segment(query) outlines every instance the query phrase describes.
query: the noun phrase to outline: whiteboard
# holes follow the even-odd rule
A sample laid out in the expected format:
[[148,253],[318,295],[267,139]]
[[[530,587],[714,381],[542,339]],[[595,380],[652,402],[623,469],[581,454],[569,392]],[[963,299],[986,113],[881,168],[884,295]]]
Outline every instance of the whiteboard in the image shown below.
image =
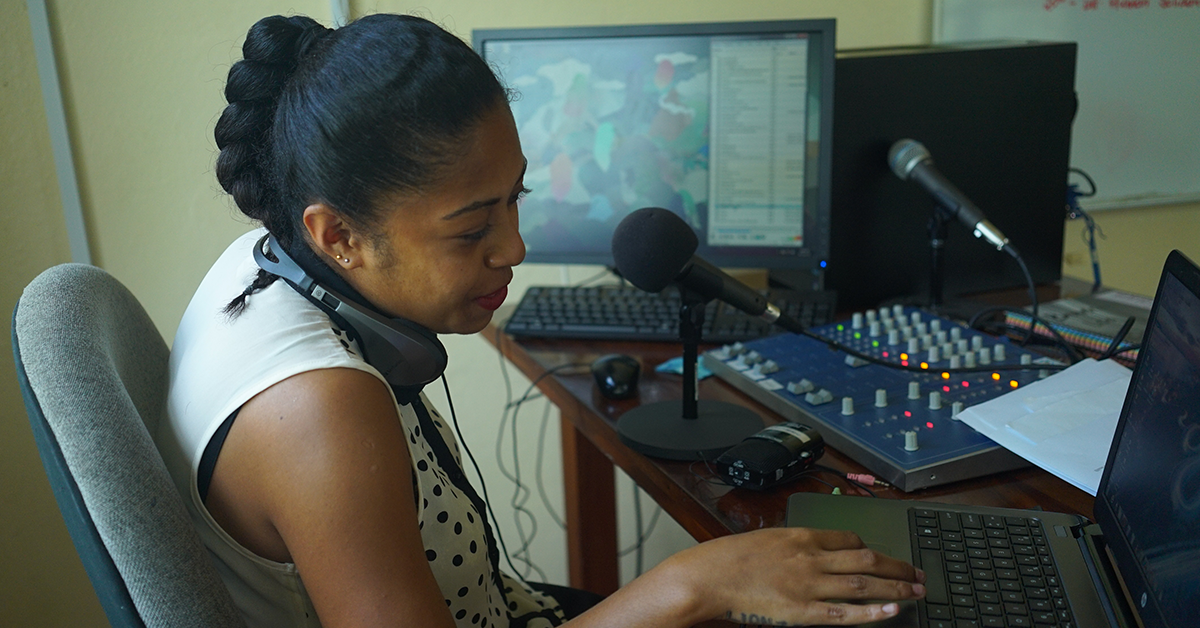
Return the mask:
[[1200,0],[939,0],[935,6],[933,31],[936,42],[1012,39],[1078,42],[1076,88],[1080,105],[1073,125],[1071,165],[1087,172],[1097,182],[1097,196],[1082,201],[1086,210],[1200,201]]

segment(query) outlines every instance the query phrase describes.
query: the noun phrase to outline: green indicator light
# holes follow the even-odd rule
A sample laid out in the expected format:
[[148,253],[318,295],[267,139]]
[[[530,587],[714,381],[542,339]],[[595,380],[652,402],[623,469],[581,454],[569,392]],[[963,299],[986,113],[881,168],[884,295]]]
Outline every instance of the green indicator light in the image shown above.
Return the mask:
[[877,341],[873,341],[872,344],[873,348],[878,348],[879,346],[879,342]]
[[842,324],[838,324],[840,325],[837,325],[837,329],[840,333],[840,331],[844,331],[844,327]]
[[854,333],[854,337],[857,341],[857,339],[861,339],[861,333],[857,332]]

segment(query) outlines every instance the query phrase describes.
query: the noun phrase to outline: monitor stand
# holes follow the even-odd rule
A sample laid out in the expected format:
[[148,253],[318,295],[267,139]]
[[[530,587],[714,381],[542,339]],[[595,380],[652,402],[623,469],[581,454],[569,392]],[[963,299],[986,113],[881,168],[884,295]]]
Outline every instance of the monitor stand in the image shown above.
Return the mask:
[[742,406],[720,401],[699,399],[697,370],[698,348],[701,339],[706,299],[685,288],[680,291],[683,302],[680,311],[680,334],[683,345],[683,392],[681,400],[670,400],[641,405],[628,411],[618,419],[617,430],[622,442],[634,450],[649,456],[681,461],[711,461],[746,438],[763,429],[764,423],[756,413]]

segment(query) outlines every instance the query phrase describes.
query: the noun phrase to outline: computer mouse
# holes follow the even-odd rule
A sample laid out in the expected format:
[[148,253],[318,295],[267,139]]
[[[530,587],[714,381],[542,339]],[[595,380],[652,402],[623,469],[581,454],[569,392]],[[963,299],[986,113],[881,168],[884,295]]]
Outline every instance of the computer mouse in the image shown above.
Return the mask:
[[596,359],[590,367],[597,386],[600,392],[604,397],[616,400],[633,398],[637,393],[637,385],[640,372],[640,364],[636,359],[630,356],[621,354],[608,354]]

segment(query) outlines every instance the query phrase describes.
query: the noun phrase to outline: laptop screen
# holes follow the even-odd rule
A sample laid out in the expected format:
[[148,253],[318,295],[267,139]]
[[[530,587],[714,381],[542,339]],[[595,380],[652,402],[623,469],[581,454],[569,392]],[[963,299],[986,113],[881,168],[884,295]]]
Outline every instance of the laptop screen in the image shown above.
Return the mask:
[[1176,251],[1168,259],[1164,271],[1098,495],[1096,516],[1137,610],[1147,626],[1192,626],[1200,612],[1200,499],[1200,269]]

